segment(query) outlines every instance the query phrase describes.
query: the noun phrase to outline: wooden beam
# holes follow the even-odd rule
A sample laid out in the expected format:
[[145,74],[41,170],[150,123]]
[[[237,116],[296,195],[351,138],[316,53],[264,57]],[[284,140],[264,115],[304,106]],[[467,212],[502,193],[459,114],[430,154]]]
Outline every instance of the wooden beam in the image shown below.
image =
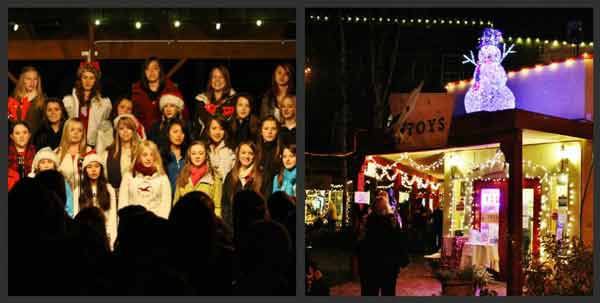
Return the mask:
[[95,25],[93,24],[91,18],[88,22],[88,50],[89,52],[88,56],[90,61],[94,61],[95,59]]
[[[234,42],[176,42],[168,43],[164,42],[104,43],[97,41],[95,45],[98,52],[97,59],[126,59],[141,60],[153,55],[164,59],[278,59],[283,60],[296,58],[296,41],[281,42],[276,40],[266,42],[241,40]],[[8,44],[8,60],[81,60],[81,51],[88,50],[88,40],[11,40]]]
[[523,197],[522,190],[523,180],[522,161],[523,157],[522,134],[522,130],[519,129],[514,131],[512,135],[502,142],[500,147],[509,165],[509,172],[508,187],[507,224],[506,229],[508,242],[506,246],[507,282],[507,295],[512,296],[518,296],[522,295],[523,281],[522,256],[522,238],[523,234],[522,215],[522,209]]
[[182,58],[184,59],[179,60],[176,65],[172,67],[166,75],[166,78],[171,78],[173,74],[174,74],[184,65],[187,60],[187,58]]
[[18,81],[18,80],[9,70],[8,74],[8,78],[12,81],[11,82],[16,85]]

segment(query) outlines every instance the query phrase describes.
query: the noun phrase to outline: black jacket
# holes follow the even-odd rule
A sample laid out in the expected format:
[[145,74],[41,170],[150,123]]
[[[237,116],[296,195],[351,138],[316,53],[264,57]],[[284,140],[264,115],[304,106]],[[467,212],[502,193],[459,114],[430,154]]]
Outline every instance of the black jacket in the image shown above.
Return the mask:
[[42,124],[34,135],[33,140],[34,145],[37,151],[44,147],[48,146],[54,150],[59,146],[62,135],[64,122],[60,126],[58,132],[54,132],[54,131],[49,124],[45,123]]

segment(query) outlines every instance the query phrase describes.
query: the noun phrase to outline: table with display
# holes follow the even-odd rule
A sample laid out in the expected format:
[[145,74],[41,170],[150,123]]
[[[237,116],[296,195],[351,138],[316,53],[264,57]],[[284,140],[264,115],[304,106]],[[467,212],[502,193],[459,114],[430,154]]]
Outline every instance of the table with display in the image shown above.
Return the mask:
[[497,244],[470,242],[466,242],[463,247],[461,256],[460,265],[460,269],[470,266],[481,266],[487,268],[492,269],[499,272],[499,256],[498,251]]

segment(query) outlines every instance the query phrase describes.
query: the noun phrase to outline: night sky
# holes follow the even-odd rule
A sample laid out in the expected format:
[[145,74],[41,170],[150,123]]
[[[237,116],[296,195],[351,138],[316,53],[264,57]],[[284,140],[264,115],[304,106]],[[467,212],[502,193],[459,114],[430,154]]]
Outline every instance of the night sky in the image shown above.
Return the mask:
[[[452,81],[471,78],[474,69],[472,65],[461,65],[462,54],[477,53],[477,40],[484,26],[445,25],[424,25],[424,18],[492,21],[495,29],[500,29],[504,34],[504,38],[517,37],[547,40],[569,40],[567,25],[569,21],[580,21],[583,27],[578,39],[587,43],[593,41],[593,9],[552,9],[530,8],[502,9],[458,9],[452,8],[408,9],[308,9],[305,16],[328,16],[329,22],[307,20],[306,46],[307,64],[312,68],[312,75],[307,79],[306,110],[307,151],[318,152],[328,152],[341,151],[341,135],[339,129],[343,120],[341,112],[342,104],[340,69],[340,34],[338,20],[339,16],[376,17],[374,31],[380,41],[385,36],[383,60],[378,66],[387,67],[391,53],[384,53],[391,49],[395,24],[385,22],[386,18],[411,19],[423,18],[422,24],[401,26],[397,64],[392,81],[392,92],[408,92],[424,79],[424,92],[445,92],[444,86],[448,80]],[[354,129],[372,129],[373,103],[373,91],[371,83],[369,40],[373,35],[367,23],[361,22],[344,22],[347,57],[348,79],[346,83],[350,113],[347,117],[350,138]],[[542,63],[541,52],[534,47],[515,46],[517,53],[509,55],[503,63],[506,70]],[[444,57],[447,66],[452,59],[458,73],[449,79],[443,77]],[[382,17],[384,22],[379,25],[377,17]]]

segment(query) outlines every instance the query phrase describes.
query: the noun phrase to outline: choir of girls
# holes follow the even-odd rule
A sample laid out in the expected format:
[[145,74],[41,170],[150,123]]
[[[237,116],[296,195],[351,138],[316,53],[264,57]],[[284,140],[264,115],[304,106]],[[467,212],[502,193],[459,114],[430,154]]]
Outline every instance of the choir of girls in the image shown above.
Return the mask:
[[279,64],[274,68],[270,85],[265,82],[266,93],[256,98],[250,94],[236,91],[232,86],[232,76],[224,65],[210,69],[208,83],[193,99],[186,103],[176,84],[167,78],[158,58],[150,57],[142,64],[140,80],[132,85],[131,93],[111,100],[102,94],[100,65],[96,62],[82,62],[77,71],[77,77],[71,93],[61,99],[47,97],[42,88],[42,78],[36,68],[30,66],[23,68],[15,88],[8,101],[9,138],[8,159],[8,185],[9,191],[21,178],[32,177],[43,170],[57,170],[64,176],[67,199],[64,210],[73,218],[84,208],[95,207],[102,211],[106,220],[106,233],[112,246],[117,234],[117,211],[128,205],[141,205],[159,216],[167,218],[171,209],[184,194],[195,191],[202,191],[212,198],[216,215],[232,228],[233,197],[239,190],[250,189],[261,194],[266,200],[273,192],[284,191],[292,197],[296,192],[296,150],[295,146],[296,102],[294,94],[294,72],[290,64]]

